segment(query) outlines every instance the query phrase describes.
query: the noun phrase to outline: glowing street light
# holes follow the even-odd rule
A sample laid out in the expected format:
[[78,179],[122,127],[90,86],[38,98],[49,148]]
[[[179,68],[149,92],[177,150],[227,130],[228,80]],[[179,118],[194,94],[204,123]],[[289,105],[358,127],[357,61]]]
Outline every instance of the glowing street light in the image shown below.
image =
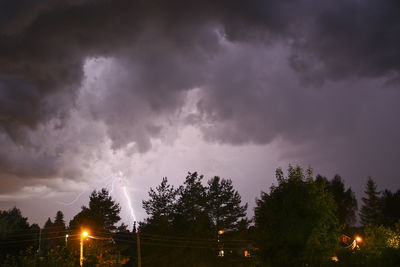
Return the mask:
[[83,265],[83,246],[84,238],[88,236],[88,232],[84,231],[83,233],[82,231],[80,242],[80,266],[82,267]]
[[352,244],[351,243],[351,247],[353,250],[356,249],[358,250],[359,249],[359,245],[356,243],[358,243],[362,242],[362,238],[360,236],[356,236]]
[[65,246],[67,246],[68,239],[69,235],[67,233],[65,236]]
[[218,256],[220,257],[224,257],[223,243],[222,245],[220,242],[220,236],[224,234],[225,232],[225,230],[218,230],[217,235],[217,242],[219,251],[218,252]]

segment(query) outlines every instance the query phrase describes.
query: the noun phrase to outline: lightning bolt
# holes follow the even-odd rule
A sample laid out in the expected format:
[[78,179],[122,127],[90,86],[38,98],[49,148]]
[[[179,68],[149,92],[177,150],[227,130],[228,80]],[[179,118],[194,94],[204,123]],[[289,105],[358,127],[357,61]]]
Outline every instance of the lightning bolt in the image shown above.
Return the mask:
[[115,177],[112,182],[111,185],[111,189],[109,193],[111,195],[114,190],[114,184],[117,179],[117,177]]
[[[86,190],[82,191],[70,202],[56,201],[56,203],[61,204],[66,206],[70,206],[72,205],[79,200],[79,199],[84,193],[88,191],[89,190]],[[114,184],[117,178],[114,178],[112,182],[112,188],[110,192],[110,194],[111,194],[114,188]],[[110,183],[107,183],[100,187],[108,187],[108,184]]]
[[70,202],[69,203],[60,201],[57,201],[57,203],[67,206],[69,206],[75,203],[87,190],[85,191],[80,192],[76,198]]
[[[111,183],[111,189],[109,192],[110,196],[113,192],[115,187],[115,183],[118,182],[121,186],[128,205],[129,212],[134,222],[136,222],[136,218],[133,207],[132,206],[132,202],[127,190],[127,188],[124,184],[124,176],[122,172],[120,171],[113,179]],[[65,202],[57,201],[58,203],[63,205],[68,206],[72,205],[79,200],[79,199],[84,193],[88,191],[89,190],[87,190],[80,192],[75,198],[75,199],[70,202]],[[110,183],[106,183],[101,187],[108,187]]]
[[134,211],[132,205],[131,200],[127,192],[127,190],[126,186],[123,186],[123,188],[124,194],[127,200],[128,205],[130,212],[130,214],[134,222],[136,222],[136,218],[134,214]]

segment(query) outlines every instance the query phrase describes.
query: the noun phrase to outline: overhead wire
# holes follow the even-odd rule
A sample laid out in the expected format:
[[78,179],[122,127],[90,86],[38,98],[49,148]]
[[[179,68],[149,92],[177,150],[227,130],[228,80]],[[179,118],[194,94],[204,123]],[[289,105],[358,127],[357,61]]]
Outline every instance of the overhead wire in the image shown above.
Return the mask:
[[[235,249],[248,246],[247,245],[253,241],[246,239],[228,239],[224,238],[222,242],[218,243],[216,238],[196,238],[185,236],[163,235],[141,233],[142,244],[146,246],[160,246],[165,247],[188,248],[194,248],[215,249],[222,243],[225,249]],[[136,233],[132,232],[112,232],[101,229],[96,229],[95,231],[91,231],[91,238],[99,240],[112,240],[121,243],[136,243],[135,237]],[[38,242],[38,237],[29,239],[9,240],[0,241],[0,245],[34,242]],[[65,238],[65,235],[59,236],[47,236],[55,233],[59,233],[61,231],[52,231],[50,232],[42,232],[41,240],[48,240]],[[79,240],[80,234],[72,234],[78,230],[74,229],[75,230],[66,230],[62,232],[68,233],[68,240],[71,241]],[[36,228],[36,233],[27,233],[13,234],[9,235],[9,239],[22,236],[33,235],[38,236],[40,233]],[[25,232],[31,230],[33,229],[25,229]],[[23,232],[24,230],[18,231]]]

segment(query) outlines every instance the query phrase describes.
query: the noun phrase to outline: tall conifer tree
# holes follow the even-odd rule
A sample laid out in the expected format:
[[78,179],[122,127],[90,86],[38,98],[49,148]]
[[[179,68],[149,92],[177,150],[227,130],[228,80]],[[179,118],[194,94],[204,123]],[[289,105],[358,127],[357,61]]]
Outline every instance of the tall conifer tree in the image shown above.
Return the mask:
[[365,226],[369,224],[377,225],[381,223],[381,201],[379,196],[380,192],[377,191],[377,187],[375,181],[369,176],[366,186],[366,191],[363,191],[367,196],[362,198],[363,205],[361,208],[360,214],[361,224]]

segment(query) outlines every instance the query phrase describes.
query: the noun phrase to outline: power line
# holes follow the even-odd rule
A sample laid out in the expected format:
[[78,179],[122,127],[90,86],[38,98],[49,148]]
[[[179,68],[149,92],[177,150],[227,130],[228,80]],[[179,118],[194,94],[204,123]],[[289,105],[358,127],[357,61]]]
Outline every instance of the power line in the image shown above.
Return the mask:
[[[4,245],[12,243],[26,243],[31,242],[38,241],[38,238],[33,238],[35,239],[26,239],[22,240],[18,239],[19,240],[14,240],[0,241],[0,245]],[[65,238],[65,235],[61,236],[51,237],[43,237],[40,239],[44,240],[48,240],[57,239]],[[79,236],[77,235],[69,235],[70,238],[71,236],[73,237],[69,239],[73,240],[79,240],[79,238],[74,238],[73,236]]]

